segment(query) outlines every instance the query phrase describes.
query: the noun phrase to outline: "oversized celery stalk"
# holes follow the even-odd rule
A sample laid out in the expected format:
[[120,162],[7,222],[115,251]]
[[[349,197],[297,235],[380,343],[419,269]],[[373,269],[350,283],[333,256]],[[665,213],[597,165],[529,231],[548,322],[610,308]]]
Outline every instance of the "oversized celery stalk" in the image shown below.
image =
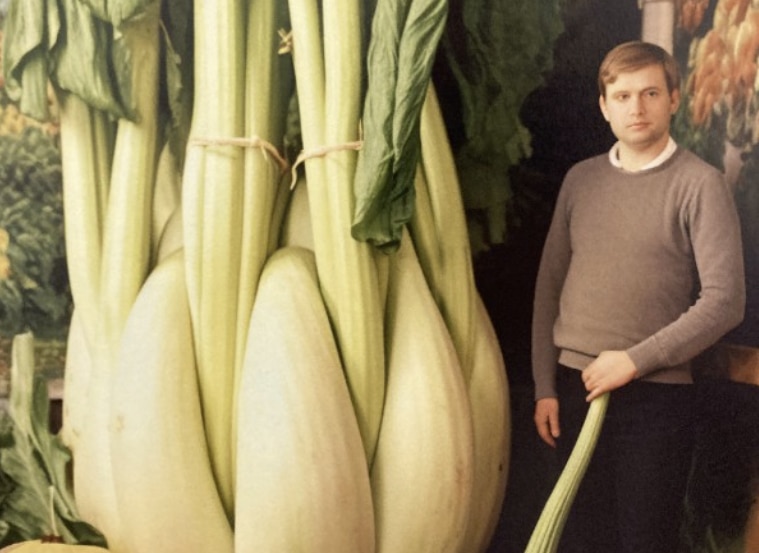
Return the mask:
[[[355,241],[350,233],[353,208],[353,179],[357,153],[351,146],[358,140],[361,91],[361,32],[360,6],[358,0],[327,0],[322,3],[322,18],[315,0],[289,0],[293,35],[293,52],[304,148],[307,155],[318,150],[323,154],[305,160],[314,237],[314,247],[321,288],[336,337],[369,463],[373,460],[384,398],[385,368],[381,303],[373,254],[369,245]],[[322,25],[325,39],[322,54]]]
[[537,522],[527,546],[525,553],[555,553],[557,549],[570,509],[589,464],[599,436],[601,431],[609,400],[609,394],[607,393],[594,399],[591,403],[583,425],[574,448],[549,497]]
[[194,4],[195,75],[194,107],[183,181],[183,215],[186,273],[198,365],[198,374],[204,419],[213,469],[228,516],[232,517],[234,509],[234,457],[233,422],[236,342],[240,270],[244,158],[243,149],[233,141],[241,137],[244,129],[244,46],[245,8],[243,0],[196,0]]

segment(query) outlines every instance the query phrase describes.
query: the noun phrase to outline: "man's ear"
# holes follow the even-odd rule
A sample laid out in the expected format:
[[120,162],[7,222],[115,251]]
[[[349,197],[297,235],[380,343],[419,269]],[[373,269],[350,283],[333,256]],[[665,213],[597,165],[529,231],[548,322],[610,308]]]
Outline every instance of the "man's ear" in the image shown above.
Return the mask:
[[681,98],[681,94],[679,89],[676,89],[671,92],[670,96],[671,100],[671,113],[674,114],[676,113],[679,107]]
[[600,95],[599,98],[599,106],[604,118],[607,122],[609,121],[608,112],[604,95]]

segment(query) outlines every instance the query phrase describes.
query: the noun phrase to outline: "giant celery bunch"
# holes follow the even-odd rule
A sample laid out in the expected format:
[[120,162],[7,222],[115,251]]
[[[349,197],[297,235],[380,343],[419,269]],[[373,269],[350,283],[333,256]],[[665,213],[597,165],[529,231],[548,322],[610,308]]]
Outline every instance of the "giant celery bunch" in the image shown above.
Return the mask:
[[[71,235],[81,241],[72,250],[76,311],[70,336],[72,367],[70,397],[88,406],[68,406],[67,434],[74,448],[80,503],[105,532],[114,551],[140,553],[155,539],[165,552],[189,545],[160,536],[160,528],[180,528],[181,517],[210,517],[192,529],[204,549],[230,550],[233,525],[235,548],[286,547],[332,547],[340,550],[469,553],[482,550],[500,503],[507,459],[508,411],[503,360],[486,313],[475,292],[457,180],[443,174],[452,170],[439,109],[428,92],[432,58],[448,4],[443,0],[381,1],[377,7],[355,0],[193,0],[193,110],[186,150],[164,149],[160,112],[148,97],[112,94],[122,113],[116,125],[81,95],[60,93],[70,185]],[[383,175],[406,183],[405,208],[416,192],[423,200],[408,233],[403,219],[383,215],[395,193],[378,193],[370,213],[399,224],[396,244],[379,253],[371,244],[352,238],[358,198],[380,152],[369,144],[391,145],[393,162]],[[307,191],[313,253],[273,252],[287,198],[281,183],[284,119],[294,77],[305,170],[293,200]],[[365,69],[365,17],[376,18],[371,37],[378,55],[387,24],[396,25],[397,81],[388,97],[382,75]],[[115,20],[121,34],[132,24],[151,26],[150,39],[139,44],[156,46],[156,22],[137,8],[142,0],[115,2],[86,0],[92,11]],[[291,57],[277,55],[279,31],[291,24]],[[141,511],[139,497],[129,504],[130,489],[160,488]],[[156,179],[157,167],[172,167],[172,155],[181,165],[181,191],[176,189],[177,173]],[[142,64],[142,84],[157,89],[154,65]],[[191,441],[172,433],[181,417],[191,422]],[[382,103],[391,132],[367,114]],[[132,521],[140,535],[123,539],[121,519]],[[312,541],[296,535],[298,520],[307,520]],[[191,489],[182,484],[185,474],[194,474],[200,485]],[[176,486],[183,505],[171,508],[171,486]],[[313,455],[329,455],[333,463],[321,467]],[[293,485],[293,466],[303,485]],[[90,468],[93,486],[83,482]],[[318,312],[316,329],[307,323]]]

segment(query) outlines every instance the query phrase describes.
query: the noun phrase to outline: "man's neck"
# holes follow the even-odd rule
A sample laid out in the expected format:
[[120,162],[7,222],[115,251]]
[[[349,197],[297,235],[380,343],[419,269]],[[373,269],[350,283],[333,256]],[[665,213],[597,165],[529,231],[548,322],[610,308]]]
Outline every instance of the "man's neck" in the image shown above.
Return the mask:
[[630,148],[619,142],[615,144],[611,152],[612,162],[617,166],[626,171],[635,172],[658,165],[670,157],[676,148],[673,140],[668,136],[666,141],[664,141],[655,148],[651,148],[644,150],[638,150]]

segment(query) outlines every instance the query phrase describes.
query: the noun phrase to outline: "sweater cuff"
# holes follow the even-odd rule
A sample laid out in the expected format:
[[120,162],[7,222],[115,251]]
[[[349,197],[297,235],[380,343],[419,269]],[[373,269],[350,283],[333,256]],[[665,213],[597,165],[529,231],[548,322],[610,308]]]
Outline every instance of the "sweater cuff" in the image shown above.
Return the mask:
[[626,351],[633,362],[636,368],[639,377],[645,376],[657,369],[667,365],[665,356],[660,347],[656,338],[653,336],[626,350]]
[[535,386],[535,395],[534,397],[535,401],[545,398],[558,397],[555,380],[555,377],[549,379],[543,378],[534,380]]

